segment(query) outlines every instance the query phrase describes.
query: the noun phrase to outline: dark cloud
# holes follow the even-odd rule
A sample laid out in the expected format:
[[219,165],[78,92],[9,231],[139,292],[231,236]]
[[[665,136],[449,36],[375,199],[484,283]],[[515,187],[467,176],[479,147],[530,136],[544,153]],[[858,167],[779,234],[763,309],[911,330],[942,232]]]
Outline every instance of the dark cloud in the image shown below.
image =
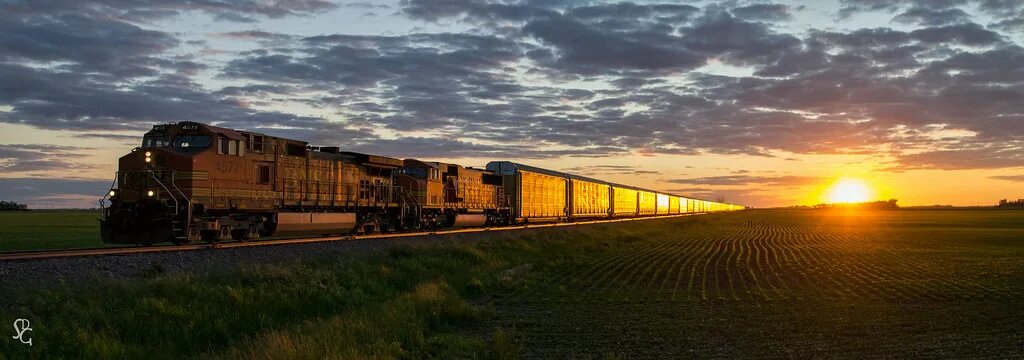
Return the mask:
[[959,23],[970,22],[970,15],[958,8],[952,8],[938,9],[926,7],[914,7],[903,12],[894,19],[895,21],[912,24],[916,24],[928,26],[938,26]]
[[98,133],[80,133],[72,135],[76,138],[91,139],[98,139],[105,140],[122,143],[141,143],[141,137],[138,135],[124,135],[120,134]]
[[988,30],[977,24],[971,23],[960,24],[920,29],[910,32],[910,36],[917,40],[926,43],[956,43],[973,46],[979,46],[992,45],[1002,41],[1003,37],[998,33]]
[[211,14],[225,20],[241,20],[247,22],[253,15],[274,18],[315,14],[338,7],[334,2],[322,0],[277,0],[271,1],[249,0],[171,0],[149,1],[119,0],[8,0],[0,4],[0,13],[5,13],[15,17],[22,17],[43,14],[71,13],[98,18],[115,18],[130,21],[146,21],[176,16],[189,11],[199,11]]
[[557,55],[553,53],[535,57],[537,61],[569,72],[587,74],[605,74],[625,70],[682,70],[691,69],[704,64],[706,58],[683,47],[675,36],[662,32],[652,32],[640,31],[628,33],[606,31],[600,27],[588,24],[569,17],[555,17],[532,21],[522,28],[525,32],[558,49]]
[[224,32],[212,34],[216,37],[232,40],[242,40],[255,41],[268,46],[278,46],[287,45],[288,43],[297,39],[297,37],[291,35],[255,30],[250,30],[248,31]]
[[14,144],[10,145],[0,145],[0,171],[8,173],[43,171],[64,171],[93,169],[92,165],[80,162],[84,156],[81,152],[84,148],[52,145]]
[[423,159],[440,158],[480,158],[494,160],[499,160],[523,158],[551,158],[565,156],[592,157],[602,157],[618,153],[618,149],[604,147],[582,148],[563,150],[539,149],[526,146],[504,145],[488,145],[453,139],[447,139],[412,137],[404,137],[396,139],[376,139],[369,141],[345,144],[347,148],[362,152],[386,155],[401,158],[419,158]]
[[158,73],[159,62],[153,57],[179,44],[178,40],[164,32],[145,30],[131,23],[103,18],[99,19],[75,14],[63,14],[50,16],[22,17],[0,16],[0,61],[65,62],[67,70],[82,73],[101,72],[123,77],[154,75]]
[[660,174],[660,172],[641,167],[625,165],[591,165],[587,166],[579,166],[560,169],[563,171],[569,173],[588,176],[607,175],[653,175]]
[[992,176],[989,178],[993,179],[1014,182],[1024,182],[1024,175],[1004,175],[1002,176]]
[[969,0],[840,0],[841,6],[839,13],[840,17],[847,17],[858,12],[871,11],[879,11],[894,12],[898,10],[902,7],[925,7],[933,9],[943,9],[968,4]]
[[782,4],[755,4],[731,9],[730,12],[736,16],[744,19],[764,21],[782,21],[791,19],[790,7]]
[[207,92],[187,78],[176,76],[165,76],[126,87],[110,82],[107,78],[68,72],[47,70],[0,63],[0,74],[4,74],[0,86],[0,104],[9,104],[14,110],[0,113],[0,121],[4,122],[25,124],[48,129],[97,130],[143,130],[155,122],[200,121],[224,124],[228,126],[258,128],[287,123],[294,127],[313,127],[324,120],[270,111],[263,111],[247,108],[244,103],[221,97]]
[[898,164],[893,168],[897,170],[928,169],[954,170],[971,169],[1024,167],[1024,154],[1019,147],[994,147],[988,148],[980,147],[971,149],[930,151],[900,156]]
[[718,176],[691,178],[661,180],[664,182],[685,185],[705,185],[728,186],[747,186],[751,185],[772,186],[798,186],[822,183],[825,178],[816,177],[785,175],[787,176],[764,176],[742,175],[726,175],[724,176]]

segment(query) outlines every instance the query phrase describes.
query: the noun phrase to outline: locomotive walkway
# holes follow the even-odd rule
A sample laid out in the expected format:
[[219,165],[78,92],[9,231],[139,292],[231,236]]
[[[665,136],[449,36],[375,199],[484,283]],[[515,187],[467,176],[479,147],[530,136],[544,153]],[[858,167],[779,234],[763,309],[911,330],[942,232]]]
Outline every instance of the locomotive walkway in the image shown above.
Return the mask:
[[323,242],[397,238],[484,232],[493,231],[507,231],[566,226],[574,226],[592,224],[672,218],[706,214],[710,213],[689,213],[683,214],[614,219],[592,220],[563,223],[549,223],[481,228],[468,228],[445,230],[398,233],[311,237],[257,240],[246,242],[237,241],[212,244],[202,243],[179,245],[88,248],[34,251],[0,252],[0,261],[11,261],[75,257],[127,255],[147,253],[192,251],[295,244]]

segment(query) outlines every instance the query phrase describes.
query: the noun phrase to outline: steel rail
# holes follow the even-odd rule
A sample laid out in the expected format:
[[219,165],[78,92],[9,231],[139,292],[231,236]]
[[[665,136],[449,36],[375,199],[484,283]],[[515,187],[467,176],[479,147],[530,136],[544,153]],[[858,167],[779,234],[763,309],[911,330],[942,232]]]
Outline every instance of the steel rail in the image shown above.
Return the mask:
[[570,222],[560,222],[493,227],[467,228],[401,233],[366,234],[274,239],[247,241],[236,241],[212,244],[208,243],[196,244],[148,246],[134,246],[90,248],[6,252],[0,252],[0,261],[26,260],[77,257],[121,255],[168,252],[193,251],[207,249],[225,249],[264,246],[286,245],[325,242],[399,238],[431,236],[499,231],[509,231],[555,227],[647,220],[664,219],[706,214],[712,213],[689,213],[681,214],[610,219],[589,220]]

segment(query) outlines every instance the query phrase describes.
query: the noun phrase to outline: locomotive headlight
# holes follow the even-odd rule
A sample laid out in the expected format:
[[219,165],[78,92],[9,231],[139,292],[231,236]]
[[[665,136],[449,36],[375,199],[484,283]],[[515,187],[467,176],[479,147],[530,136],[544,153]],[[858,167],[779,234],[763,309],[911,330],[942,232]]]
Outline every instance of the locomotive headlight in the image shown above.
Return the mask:
[[145,157],[151,157],[152,153],[150,151],[146,151],[148,152],[145,152]]
[[114,190],[112,190],[108,193],[109,197],[114,197],[116,195],[116,191]]
[[155,194],[156,193],[152,190],[150,190],[147,192],[147,196],[149,197],[153,197]]
[[150,163],[152,160],[150,157],[146,157],[145,160],[146,163]]

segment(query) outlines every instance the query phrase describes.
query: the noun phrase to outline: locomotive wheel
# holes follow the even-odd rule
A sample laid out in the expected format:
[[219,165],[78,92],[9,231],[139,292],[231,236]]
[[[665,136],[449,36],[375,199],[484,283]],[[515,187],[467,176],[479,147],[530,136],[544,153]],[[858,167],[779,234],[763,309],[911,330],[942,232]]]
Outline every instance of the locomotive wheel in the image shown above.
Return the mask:
[[251,236],[254,232],[254,227],[250,227],[249,229],[233,229],[230,231],[232,239],[243,242],[250,240]]
[[219,243],[220,240],[218,231],[208,230],[201,231],[201,240],[207,243],[214,244]]
[[227,226],[221,226],[220,230],[218,234],[218,241],[223,240],[229,240],[233,238],[233,232],[231,227]]

